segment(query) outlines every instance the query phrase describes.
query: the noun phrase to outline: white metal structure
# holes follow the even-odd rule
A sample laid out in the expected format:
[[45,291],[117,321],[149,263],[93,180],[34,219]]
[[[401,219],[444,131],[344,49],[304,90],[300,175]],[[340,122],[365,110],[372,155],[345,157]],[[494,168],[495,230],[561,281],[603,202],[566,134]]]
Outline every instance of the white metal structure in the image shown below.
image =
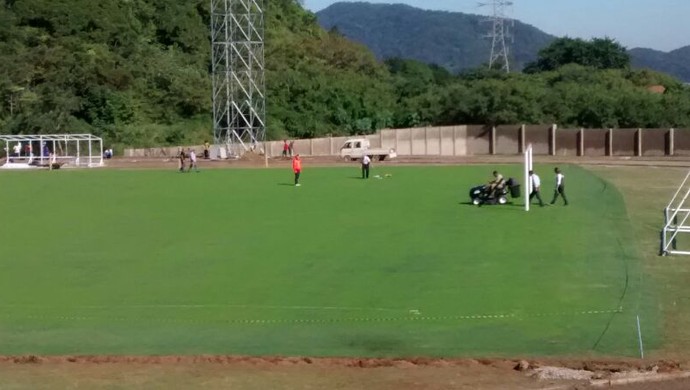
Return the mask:
[[265,140],[265,108],[266,102],[265,89],[264,44],[264,0],[211,0],[211,19],[213,106],[214,137],[216,144],[226,145],[231,155],[239,155],[259,147]]
[[525,210],[529,212],[530,206],[530,201],[529,197],[532,191],[532,181],[528,173],[533,170],[533,159],[532,146],[533,145],[529,144],[526,149],[524,153],[524,163],[525,191]]
[[674,195],[672,199],[664,210],[664,226],[662,231],[660,255],[664,255],[675,254],[690,255],[690,251],[678,250],[676,244],[679,233],[690,233],[690,208],[685,204],[690,196],[690,172],[689,172]]
[[43,135],[0,135],[0,142],[4,143],[5,162],[0,168],[7,169],[22,169],[51,168],[56,164],[77,167],[96,167],[103,166],[103,139],[90,134],[45,134]]

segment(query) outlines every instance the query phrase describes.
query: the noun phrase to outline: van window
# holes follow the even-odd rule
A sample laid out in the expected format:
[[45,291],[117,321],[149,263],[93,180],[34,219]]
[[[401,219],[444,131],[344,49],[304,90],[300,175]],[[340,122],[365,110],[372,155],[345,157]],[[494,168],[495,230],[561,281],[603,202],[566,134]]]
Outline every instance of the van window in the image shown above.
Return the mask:
[[347,149],[351,148],[351,144],[350,142],[346,142],[343,147],[343,148]]
[[361,148],[361,142],[356,142],[355,144],[355,148]]

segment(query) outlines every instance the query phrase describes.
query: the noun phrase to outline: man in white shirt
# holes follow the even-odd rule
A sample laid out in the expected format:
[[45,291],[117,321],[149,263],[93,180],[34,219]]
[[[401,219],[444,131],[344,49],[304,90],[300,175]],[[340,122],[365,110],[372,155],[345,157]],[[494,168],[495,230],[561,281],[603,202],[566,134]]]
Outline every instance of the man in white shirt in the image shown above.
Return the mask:
[[536,197],[539,202],[539,206],[542,207],[544,206],[542,199],[540,195],[540,189],[541,181],[539,176],[532,171],[529,171],[529,175],[531,180],[532,190],[529,196],[529,203],[531,204],[533,198]]
[[190,148],[189,150],[188,148],[188,154],[190,161],[189,165],[188,172],[191,172],[192,168],[194,168],[196,172],[200,172],[198,170],[197,163],[197,159],[195,151]]
[[13,146],[13,156],[15,157],[19,157],[20,155],[21,147],[20,143],[18,143]]
[[369,156],[365,154],[362,159],[362,178],[364,179],[368,179],[369,175],[371,160]]
[[561,172],[559,168],[555,168],[554,171],[556,174],[556,186],[554,192],[554,196],[551,204],[554,205],[559,195],[563,198],[565,206],[569,205],[567,199],[564,189],[564,176]]

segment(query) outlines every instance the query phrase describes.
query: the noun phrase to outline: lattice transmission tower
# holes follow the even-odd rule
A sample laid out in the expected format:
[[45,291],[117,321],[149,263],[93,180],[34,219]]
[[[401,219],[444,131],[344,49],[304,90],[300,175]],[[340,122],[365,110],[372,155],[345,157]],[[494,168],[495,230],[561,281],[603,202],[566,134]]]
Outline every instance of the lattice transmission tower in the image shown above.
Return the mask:
[[238,155],[262,145],[265,139],[266,124],[265,111],[266,106],[264,48],[264,0],[211,0],[212,75],[213,93],[213,116],[214,136],[216,144],[226,144],[231,154]]
[[514,2],[506,0],[492,0],[478,4],[481,6],[491,8],[491,15],[488,20],[491,25],[491,29],[488,36],[491,40],[491,52],[489,62],[490,69],[499,69],[508,72],[510,71],[510,45],[513,41],[512,36],[511,29],[514,25],[514,21],[509,15]]

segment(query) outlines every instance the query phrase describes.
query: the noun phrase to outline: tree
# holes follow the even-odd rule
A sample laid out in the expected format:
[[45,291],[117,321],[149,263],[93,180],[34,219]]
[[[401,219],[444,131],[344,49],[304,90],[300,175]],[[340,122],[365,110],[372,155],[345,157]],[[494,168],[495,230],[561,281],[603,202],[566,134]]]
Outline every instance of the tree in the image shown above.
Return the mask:
[[630,67],[630,57],[627,53],[626,48],[610,38],[596,38],[588,41],[566,37],[556,40],[551,44],[539,52],[537,60],[527,65],[524,71],[527,73],[534,73],[555,70],[565,65],[572,64],[577,64],[598,69],[622,69]]

